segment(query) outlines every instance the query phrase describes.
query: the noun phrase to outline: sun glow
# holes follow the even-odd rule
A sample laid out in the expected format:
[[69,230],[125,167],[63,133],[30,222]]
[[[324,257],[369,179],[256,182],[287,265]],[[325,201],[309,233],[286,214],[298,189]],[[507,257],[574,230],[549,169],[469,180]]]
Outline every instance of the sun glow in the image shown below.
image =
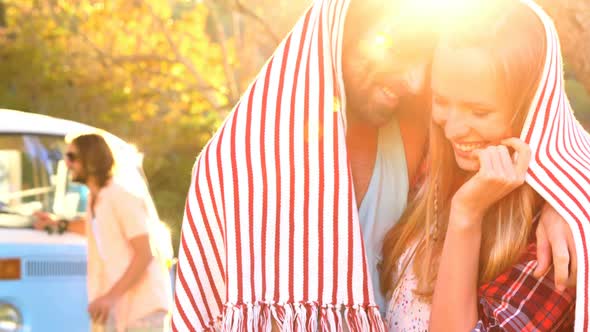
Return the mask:
[[361,41],[360,47],[366,55],[376,59],[388,60],[396,51],[401,61],[414,59],[421,54],[428,54],[429,50],[437,36],[445,32],[452,32],[469,29],[486,15],[494,15],[496,4],[504,0],[400,0],[384,8],[379,17],[376,17],[377,22],[374,29],[367,39]]

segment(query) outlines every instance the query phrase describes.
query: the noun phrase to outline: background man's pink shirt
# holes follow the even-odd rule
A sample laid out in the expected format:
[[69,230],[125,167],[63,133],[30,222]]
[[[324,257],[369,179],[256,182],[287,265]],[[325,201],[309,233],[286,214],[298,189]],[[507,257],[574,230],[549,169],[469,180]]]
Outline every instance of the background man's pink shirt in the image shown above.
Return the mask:
[[[89,302],[109,291],[125,272],[131,261],[133,252],[129,241],[135,237],[148,234],[148,214],[146,205],[143,199],[132,194],[117,183],[112,181],[99,192],[94,208],[94,218],[88,206],[87,215],[88,259],[88,292]],[[169,274],[163,265],[154,259],[141,279],[124,294],[116,305],[112,313],[117,329],[122,330],[127,326],[135,321],[156,311],[169,311],[171,303],[171,284]]]

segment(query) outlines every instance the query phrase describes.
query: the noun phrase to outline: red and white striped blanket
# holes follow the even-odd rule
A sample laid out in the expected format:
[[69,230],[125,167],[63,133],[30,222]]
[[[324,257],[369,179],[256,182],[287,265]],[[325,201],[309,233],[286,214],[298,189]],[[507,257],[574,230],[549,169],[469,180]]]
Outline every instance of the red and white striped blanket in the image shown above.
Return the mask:
[[526,181],[567,220],[573,232],[576,245],[578,262],[576,316],[575,331],[588,331],[590,310],[589,297],[589,252],[588,242],[590,234],[590,136],[575,118],[566,94],[563,73],[563,62],[558,35],[552,20],[540,7],[530,0],[521,0],[535,10],[545,27],[547,39],[547,51],[543,75],[521,136],[531,147],[533,155]]
[[274,53],[223,125],[201,153],[195,165],[182,230],[173,320],[174,330],[185,331],[219,329],[227,331],[248,330],[268,330],[273,316],[283,330],[342,330],[345,323],[354,331],[381,331],[383,327],[372,293],[345,146],[345,103],[341,69],[341,52],[343,23],[348,2],[339,0],[316,1]]

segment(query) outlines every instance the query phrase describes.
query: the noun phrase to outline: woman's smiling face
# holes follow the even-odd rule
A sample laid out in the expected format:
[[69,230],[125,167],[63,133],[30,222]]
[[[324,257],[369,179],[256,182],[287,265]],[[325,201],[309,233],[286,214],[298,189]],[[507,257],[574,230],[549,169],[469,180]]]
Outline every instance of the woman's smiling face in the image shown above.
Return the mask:
[[435,53],[432,70],[432,91],[433,95],[432,110],[433,121],[443,130],[447,139],[452,146],[457,164],[460,168],[466,171],[477,171],[479,167],[479,162],[473,151],[492,145],[498,145],[502,139],[514,136],[512,128],[512,120],[514,116],[514,111],[510,106],[497,77],[492,56],[478,48],[451,48],[440,45]]

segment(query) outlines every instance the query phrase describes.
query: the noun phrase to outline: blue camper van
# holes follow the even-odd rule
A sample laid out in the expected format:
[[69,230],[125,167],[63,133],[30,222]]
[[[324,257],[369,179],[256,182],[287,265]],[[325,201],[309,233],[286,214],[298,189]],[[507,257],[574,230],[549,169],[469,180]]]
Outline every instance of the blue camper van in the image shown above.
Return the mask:
[[[0,110],[0,332],[55,331],[89,331],[89,318],[87,312],[86,267],[86,242],[84,237],[74,234],[50,234],[32,229],[32,214],[38,210],[49,211],[60,216],[71,218],[84,213],[88,196],[87,188],[70,181],[63,157],[67,136],[100,131],[95,128],[79,123],[36,114],[9,110]],[[112,148],[134,151],[139,156],[135,148],[115,136],[102,132]],[[141,158],[138,156],[137,172],[141,172]]]

